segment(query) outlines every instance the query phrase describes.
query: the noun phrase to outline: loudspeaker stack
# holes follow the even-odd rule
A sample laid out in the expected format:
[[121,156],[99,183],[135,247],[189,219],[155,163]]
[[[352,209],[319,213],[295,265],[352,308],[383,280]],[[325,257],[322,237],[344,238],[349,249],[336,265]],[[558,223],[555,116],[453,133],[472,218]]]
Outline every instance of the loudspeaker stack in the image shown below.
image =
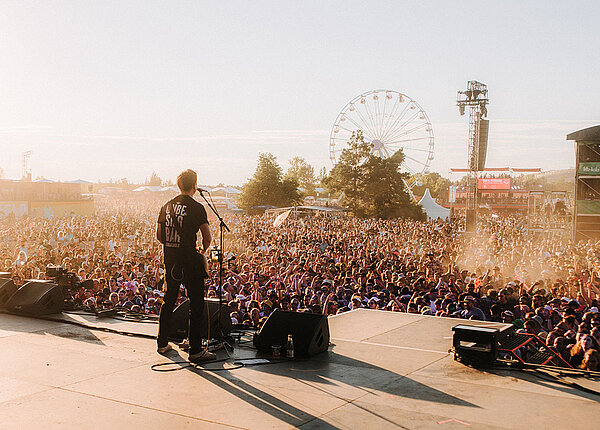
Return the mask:
[[295,356],[301,356],[305,357],[314,355],[318,353],[326,351],[329,345],[330,337],[328,322],[327,317],[321,314],[303,313],[284,311],[276,309],[268,318],[262,327],[255,335],[253,340],[256,348],[263,352],[267,353],[271,353],[271,347],[275,345],[285,346],[287,341],[288,335],[291,334],[293,339],[294,351]]
[[37,316],[62,312],[64,305],[64,298],[61,288],[57,285],[48,281],[29,281],[10,296],[6,303],[6,308],[11,312],[31,316]]
[[0,273],[0,308],[5,308],[9,300],[14,294],[17,290],[16,286],[10,277],[6,278],[2,278],[2,273]]

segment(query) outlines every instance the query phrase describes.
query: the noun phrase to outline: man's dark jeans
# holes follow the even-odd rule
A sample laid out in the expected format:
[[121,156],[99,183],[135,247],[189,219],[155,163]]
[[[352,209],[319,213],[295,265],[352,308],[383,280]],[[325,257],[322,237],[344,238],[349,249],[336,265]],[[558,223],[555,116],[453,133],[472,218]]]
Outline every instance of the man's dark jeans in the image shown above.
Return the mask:
[[199,255],[193,255],[182,258],[165,258],[165,278],[167,290],[164,299],[164,303],[161,309],[159,321],[159,331],[157,339],[158,347],[163,347],[167,345],[170,331],[174,307],[178,296],[180,285],[182,284],[186,287],[187,295],[190,301],[189,333],[190,353],[195,353],[202,350],[202,338],[201,327],[204,308],[204,287],[205,273]]

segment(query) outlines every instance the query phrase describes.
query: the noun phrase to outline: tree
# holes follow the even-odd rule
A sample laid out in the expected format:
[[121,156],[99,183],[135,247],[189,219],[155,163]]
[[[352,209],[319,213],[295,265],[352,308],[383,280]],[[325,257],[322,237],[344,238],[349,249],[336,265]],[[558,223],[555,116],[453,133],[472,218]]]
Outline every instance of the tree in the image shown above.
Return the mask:
[[243,187],[239,202],[241,208],[248,210],[255,206],[267,205],[280,206],[287,206],[297,203],[300,199],[297,189],[298,185],[297,181],[292,178],[283,178],[282,170],[273,154],[267,153],[260,153],[256,169],[254,175]]
[[146,185],[155,186],[161,186],[161,185],[163,181],[162,180],[157,173],[158,172],[153,171],[150,178],[148,179],[146,179],[145,183]]
[[322,167],[319,171],[319,172],[316,179],[316,183],[322,187],[323,187],[326,185],[327,177],[328,177],[326,167]]
[[302,187],[308,192],[314,191],[315,183],[315,179],[314,168],[302,158],[297,156],[289,160],[290,167],[287,172],[285,177],[294,180]]
[[404,181],[407,174],[399,172],[399,168],[404,158],[402,151],[398,151],[389,158],[381,158],[371,153],[370,145],[364,141],[363,133],[359,130],[353,133],[347,147],[342,152],[339,160],[334,167],[326,181],[327,186],[331,191],[344,192],[346,205],[358,217],[373,217],[386,219],[400,217],[408,217],[416,219],[424,219],[422,208],[410,200],[408,193],[404,189]]
[[[447,198],[448,188],[452,183],[449,179],[442,177],[438,172],[433,172],[421,176],[419,179],[421,183],[415,186],[412,190],[414,194],[419,195],[423,195],[428,188],[433,198]],[[414,177],[410,179],[415,179]]]

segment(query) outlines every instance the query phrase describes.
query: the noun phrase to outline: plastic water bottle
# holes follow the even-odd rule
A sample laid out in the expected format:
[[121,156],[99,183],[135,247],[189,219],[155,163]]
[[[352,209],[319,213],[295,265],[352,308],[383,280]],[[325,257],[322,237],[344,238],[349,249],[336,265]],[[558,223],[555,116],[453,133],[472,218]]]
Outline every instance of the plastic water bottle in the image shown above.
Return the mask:
[[294,357],[294,350],[293,339],[291,334],[288,334],[288,336],[286,348],[286,355],[288,359],[293,359]]

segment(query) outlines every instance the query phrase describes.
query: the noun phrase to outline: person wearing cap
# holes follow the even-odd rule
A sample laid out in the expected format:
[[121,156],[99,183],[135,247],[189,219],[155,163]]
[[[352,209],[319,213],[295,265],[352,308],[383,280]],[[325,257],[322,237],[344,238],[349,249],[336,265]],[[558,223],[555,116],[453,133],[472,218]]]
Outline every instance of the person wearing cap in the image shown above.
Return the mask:
[[514,314],[512,311],[509,311],[507,310],[502,312],[502,322],[508,324],[512,324],[515,319]]
[[157,339],[158,352],[163,354],[172,349],[168,342],[173,310],[178,296],[180,284],[185,285],[190,304],[189,341],[190,346],[189,353],[189,361],[200,361],[214,359],[215,355],[209,351],[203,350],[201,329],[202,317],[204,310],[204,289],[205,279],[208,275],[205,268],[205,258],[196,250],[197,233],[200,229],[202,240],[201,252],[205,253],[210,246],[212,240],[206,212],[203,206],[192,198],[197,190],[197,175],[193,170],[189,169],[180,173],[177,178],[177,185],[181,193],[161,207],[158,219],[156,237],[163,245],[166,287],[166,293],[160,314],[159,323],[159,331]]
[[352,296],[350,305],[350,309],[357,309],[363,307],[362,304],[362,300],[360,295],[356,294]]
[[263,317],[267,317],[272,313],[273,307],[273,302],[269,299],[264,299],[260,304],[261,311],[260,312],[260,316]]

